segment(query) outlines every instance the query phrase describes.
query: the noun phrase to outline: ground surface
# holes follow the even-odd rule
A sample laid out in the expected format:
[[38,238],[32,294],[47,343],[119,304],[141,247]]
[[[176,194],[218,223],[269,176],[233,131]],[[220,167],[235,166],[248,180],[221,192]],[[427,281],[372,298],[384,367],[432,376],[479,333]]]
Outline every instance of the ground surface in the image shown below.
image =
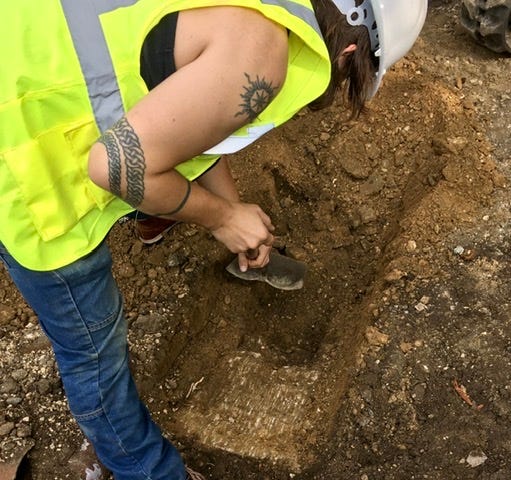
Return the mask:
[[[278,249],[309,264],[304,289],[282,293],[262,283],[244,283],[229,276],[223,268],[232,257],[201,229],[180,224],[162,243],[146,249],[134,238],[130,221],[114,227],[110,240],[115,261],[115,274],[125,295],[134,370],[141,392],[164,431],[180,447],[188,461],[212,479],[299,479],[303,480],[464,479],[511,479],[511,395],[510,218],[509,180],[511,173],[511,58],[498,56],[474,44],[457,26],[457,1],[432,2],[426,27],[413,52],[386,76],[385,84],[367,116],[355,123],[345,123],[345,112],[338,106],[322,113],[304,113],[231,161],[245,199],[261,204],[277,225]],[[66,464],[83,441],[68,411],[50,349],[38,329],[37,320],[2,271],[0,278],[0,457],[9,460],[29,449],[19,477],[40,480],[73,478]],[[254,374],[272,397],[276,385],[286,386],[289,396],[306,397],[278,432],[244,423],[245,405],[235,403],[252,386],[231,385],[230,373]],[[211,412],[221,412],[232,396],[232,413],[218,414],[199,432]],[[255,408],[268,401],[263,394]]]

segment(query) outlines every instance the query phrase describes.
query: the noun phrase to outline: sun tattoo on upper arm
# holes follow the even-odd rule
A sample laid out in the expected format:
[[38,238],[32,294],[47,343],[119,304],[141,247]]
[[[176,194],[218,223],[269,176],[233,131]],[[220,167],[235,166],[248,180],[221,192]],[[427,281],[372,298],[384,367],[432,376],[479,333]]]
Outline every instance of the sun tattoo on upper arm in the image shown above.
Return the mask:
[[[124,117],[111,128],[104,133],[99,140],[106,148],[108,163],[108,167],[109,189],[113,194],[123,198],[127,203],[136,208],[141,204],[144,198],[144,174],[146,167],[145,156],[138,137],[135,131],[129,123],[127,119]],[[125,198],[122,197],[121,183],[121,174],[122,170],[121,159],[122,155],[124,158],[124,162],[126,178],[126,194]]]
[[271,82],[269,82],[257,75],[255,80],[251,79],[249,74],[245,73],[245,76],[248,82],[248,85],[242,88],[246,91],[240,95],[243,101],[239,106],[243,109],[235,114],[235,116],[243,115],[248,116],[249,121],[255,120],[260,113],[266,108],[273,99],[275,97],[278,87],[274,87]]

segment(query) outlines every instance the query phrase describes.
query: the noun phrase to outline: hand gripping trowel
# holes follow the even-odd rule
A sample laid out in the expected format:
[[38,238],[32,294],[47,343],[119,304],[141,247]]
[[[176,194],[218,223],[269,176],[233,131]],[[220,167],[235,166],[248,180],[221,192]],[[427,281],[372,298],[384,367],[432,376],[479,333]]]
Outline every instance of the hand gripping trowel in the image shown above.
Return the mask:
[[[270,254],[269,262],[264,268],[253,268],[243,272],[239,268],[238,258],[237,257],[225,268],[229,273],[241,279],[251,281],[260,281],[265,282],[277,289],[286,290],[295,290],[303,287],[303,281],[307,268],[306,264],[299,261],[285,256],[278,253],[274,250]],[[254,255],[257,256],[257,251]]]

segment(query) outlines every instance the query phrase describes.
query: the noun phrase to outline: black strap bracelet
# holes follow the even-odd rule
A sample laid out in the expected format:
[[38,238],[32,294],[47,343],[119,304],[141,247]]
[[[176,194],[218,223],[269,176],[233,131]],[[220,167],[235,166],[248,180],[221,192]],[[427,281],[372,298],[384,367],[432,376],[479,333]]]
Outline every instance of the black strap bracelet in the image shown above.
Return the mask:
[[177,213],[183,208],[187,201],[190,195],[192,186],[191,185],[191,181],[190,183],[187,179],[187,190],[183,198],[177,208],[172,211],[165,214],[166,215],[170,216]]

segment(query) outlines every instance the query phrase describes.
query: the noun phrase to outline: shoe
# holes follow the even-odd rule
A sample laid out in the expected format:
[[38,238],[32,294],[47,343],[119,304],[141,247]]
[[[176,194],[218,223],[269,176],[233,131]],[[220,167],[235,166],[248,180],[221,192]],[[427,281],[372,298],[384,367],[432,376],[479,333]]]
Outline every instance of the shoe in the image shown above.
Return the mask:
[[201,474],[192,470],[188,467],[186,467],[185,466],[187,475],[186,480],[206,480],[206,478]]
[[145,218],[137,218],[135,221],[135,227],[136,233],[141,242],[148,245],[153,244],[161,240],[164,234],[181,222],[159,217],[149,216]]

